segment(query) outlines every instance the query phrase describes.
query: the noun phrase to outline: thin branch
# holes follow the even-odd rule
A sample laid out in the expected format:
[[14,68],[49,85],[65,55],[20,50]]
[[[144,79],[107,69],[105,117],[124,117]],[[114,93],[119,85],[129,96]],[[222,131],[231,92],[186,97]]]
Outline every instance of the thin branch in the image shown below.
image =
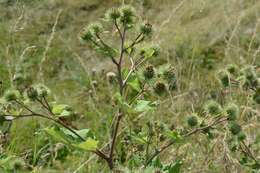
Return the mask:
[[48,108],[49,112],[53,114],[52,109],[45,96],[43,96],[43,99],[45,103]]
[[109,156],[110,160],[110,168],[112,164],[113,166],[113,154],[115,146],[116,141],[119,128],[120,123],[122,116],[122,114],[120,110],[119,111],[119,112],[117,116],[117,120],[116,123],[115,128],[112,139],[111,147]]
[[[37,101],[43,106],[41,107],[45,108],[53,117],[54,115],[48,103],[48,106],[46,103],[48,102],[46,101],[43,102],[40,98],[39,100],[37,97],[36,101]],[[44,104],[44,102],[45,102],[45,103]]]
[[[96,35],[96,36],[104,47],[107,48],[112,49],[110,46],[105,43],[101,37],[97,34]],[[113,56],[109,56],[114,64],[118,65],[118,63]]]
[[[85,141],[85,139],[81,137],[78,133],[68,126],[61,121],[57,119],[51,118],[53,117],[45,116],[45,115],[33,112],[30,114],[26,114],[17,116],[13,116],[13,119],[11,120],[15,120],[23,118],[34,117],[39,117],[50,120],[62,126],[67,129],[78,137],[81,139],[79,140]],[[4,115],[4,117],[6,116],[8,115]]]
[[[146,58],[145,60],[143,55],[142,57],[141,57],[133,64],[132,60],[130,58],[132,65],[132,66],[129,72],[123,82],[123,86],[125,86],[128,80],[131,75],[141,64],[147,60]],[[139,63],[137,62],[140,61]]]
[[115,20],[114,23],[116,27],[116,28],[119,33],[121,39],[122,41],[123,36],[121,31],[117,23],[117,20]]
[[[121,45],[119,61],[117,65],[118,77],[119,87],[120,95],[123,96],[123,92],[124,88],[122,76],[122,62],[124,54],[124,48],[126,32],[126,26],[124,25],[123,31],[123,35],[120,31]],[[108,164],[111,170],[113,169],[114,165],[113,155],[115,147],[117,136],[119,129],[120,122],[123,115],[122,114],[122,110],[119,108],[117,116],[117,118],[113,133],[112,138],[111,146],[110,151]],[[115,24],[118,30],[119,32],[120,30],[118,26],[116,21],[115,20]]]
[[[10,121],[17,120],[22,118],[37,117],[38,117],[50,120],[51,121],[55,122],[55,123],[60,125],[68,130],[78,137],[82,142],[86,140],[85,139],[81,137],[78,133],[68,126],[61,121],[48,116],[42,115],[44,114],[34,113],[34,112],[30,114],[25,114],[17,116],[9,115],[0,115],[1,118],[1,116],[3,117],[7,120],[5,121]],[[108,157],[101,151],[97,149],[95,151],[91,151],[96,154],[103,159],[107,161],[108,161]],[[13,118],[10,118],[11,117]]]
[[[192,135],[207,129],[212,128],[212,127],[217,125],[228,120],[226,117],[222,119],[217,118],[214,122],[213,122],[207,126],[201,127],[202,128],[197,128],[191,131],[184,135],[182,136],[184,137],[188,137]],[[175,141],[170,141],[162,147],[160,149],[155,151],[147,161],[145,164],[145,166],[149,165],[156,156],[157,156],[165,150],[169,148],[169,147],[175,143]]]
[[125,79],[123,81],[123,88],[126,84],[128,79],[134,71],[135,69],[135,64],[132,58],[130,57],[131,64],[131,68]]
[[15,102],[24,108],[28,111],[33,114],[34,113],[31,109],[21,102],[17,100],[15,100]]
[[123,33],[121,41],[121,52],[119,62],[120,66],[122,63],[124,52],[124,47],[126,32],[126,28],[124,25]]
[[144,37],[143,37],[139,40],[140,37],[144,35],[141,33],[140,33],[131,44],[127,47],[124,49],[126,50],[133,47],[134,46],[142,41],[143,41]]

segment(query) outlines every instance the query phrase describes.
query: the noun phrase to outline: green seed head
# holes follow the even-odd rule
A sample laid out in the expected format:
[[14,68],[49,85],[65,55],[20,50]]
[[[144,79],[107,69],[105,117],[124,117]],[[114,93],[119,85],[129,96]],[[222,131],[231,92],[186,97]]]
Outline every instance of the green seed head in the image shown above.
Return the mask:
[[143,74],[146,79],[150,79],[154,77],[155,73],[154,68],[152,65],[148,65],[147,67],[146,65],[144,72],[143,70]]
[[228,105],[225,109],[226,112],[229,120],[232,121],[236,120],[238,116],[239,112],[239,109],[237,105],[233,103],[232,103]]
[[244,67],[241,71],[241,73],[247,80],[252,81],[257,79],[257,74],[256,76],[255,68],[254,67],[249,65],[249,66]]
[[239,69],[237,65],[233,64],[229,64],[226,68],[226,69],[229,73],[233,75],[237,75],[239,71]]
[[88,28],[90,32],[94,35],[101,33],[103,31],[103,27],[101,23],[95,22],[97,23],[94,23],[90,24]]
[[244,141],[246,138],[246,134],[244,132],[240,132],[237,136],[237,139],[240,141]]
[[194,114],[194,115],[189,116],[187,119],[187,123],[190,127],[194,127],[198,125],[198,119],[197,115]]
[[18,90],[10,90],[6,91],[4,95],[4,99],[8,102],[14,101],[18,99],[20,96],[20,94]]
[[47,97],[49,95],[50,91],[45,85],[40,84],[36,86],[36,89],[39,97]]
[[220,104],[213,100],[209,101],[205,104],[205,111],[209,114],[213,115],[217,115],[221,113],[222,112],[222,108],[221,108]]
[[120,17],[120,13],[118,9],[116,8],[112,8],[108,10],[105,15],[106,19],[111,20],[109,21],[114,21],[118,19]]
[[126,6],[122,6],[119,10],[120,14],[121,14],[120,19],[121,22],[126,25],[130,25],[134,22],[135,12],[134,8],[128,5],[124,5]]
[[217,76],[219,80],[220,83],[225,87],[229,87],[230,85],[230,73],[228,71],[222,70],[218,72]]
[[142,25],[141,23],[140,29],[140,33],[141,33],[146,36],[149,36],[152,32],[152,25],[148,23],[143,23]]
[[239,134],[241,130],[241,126],[235,122],[231,122],[230,125],[229,129],[232,134],[235,135]]
[[30,100],[34,101],[38,98],[38,94],[37,90],[33,87],[32,87],[28,89],[27,92],[27,96]]
[[166,91],[166,87],[165,83],[159,81],[157,82],[156,83],[154,89],[155,93],[159,95],[161,95],[165,94]]
[[163,72],[163,78],[169,82],[175,81],[176,79],[176,77],[175,72],[173,68],[172,68],[168,70]]
[[80,34],[80,39],[83,41],[88,42],[92,41],[94,37],[93,33],[88,29],[90,28],[84,28],[82,32]]

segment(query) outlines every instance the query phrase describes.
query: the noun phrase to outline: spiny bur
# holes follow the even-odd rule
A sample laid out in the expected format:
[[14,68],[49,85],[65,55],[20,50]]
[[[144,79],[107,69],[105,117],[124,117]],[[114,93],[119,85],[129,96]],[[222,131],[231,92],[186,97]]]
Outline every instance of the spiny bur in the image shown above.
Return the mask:
[[167,90],[166,91],[166,86],[164,82],[158,81],[155,83],[154,90],[154,92],[159,95],[161,96],[161,95],[165,94]]
[[233,75],[237,75],[239,71],[239,69],[237,65],[233,64],[228,64],[230,65],[227,65],[226,69],[229,73]]
[[229,72],[225,70],[222,70],[218,72],[217,76],[220,83],[225,87],[229,87],[230,85],[230,73]]
[[140,33],[141,33],[146,36],[147,36],[151,35],[152,31],[152,25],[148,23],[142,23],[140,26]]
[[175,72],[173,68],[171,68],[163,72],[163,78],[169,82],[174,81],[172,80],[176,80],[176,77]]
[[239,134],[241,130],[241,126],[237,123],[235,122],[231,122],[229,125],[229,129],[232,134],[235,135]]
[[38,97],[39,96],[36,88],[34,87],[32,87],[28,89],[27,92],[27,96],[30,100],[35,101]]
[[20,96],[20,94],[18,90],[10,89],[12,90],[7,90],[4,95],[4,99],[8,102],[14,101],[18,99]]
[[143,74],[146,79],[150,79],[154,77],[155,73],[154,68],[152,65],[147,65],[144,70],[143,73]]
[[233,103],[232,103],[228,105],[227,105],[225,109],[226,113],[227,113],[228,119],[229,121],[233,121],[237,119],[239,113],[239,109],[237,105]]
[[246,138],[246,134],[244,132],[240,132],[237,136],[238,141],[244,141]]
[[94,35],[100,34],[103,30],[103,27],[101,23],[97,22],[90,24],[88,28],[90,32]]
[[192,115],[187,118],[187,123],[190,127],[194,127],[198,125],[198,116],[195,114]]
[[132,7],[128,5],[124,5],[126,6],[122,6],[119,10],[120,14],[120,22],[125,25],[129,27],[130,26],[134,23],[134,18],[136,14],[136,13],[133,7]]
[[39,97],[45,97],[49,95],[50,91],[46,86],[42,84],[39,84],[35,86]]
[[163,72],[163,77],[168,83],[168,87],[170,91],[173,91],[177,89],[177,82],[176,75],[174,69],[175,68],[171,68]]
[[115,22],[113,21],[116,21],[119,17],[120,19],[120,11],[116,8],[112,8],[110,9],[106,12],[105,17],[107,20]]
[[245,67],[241,69],[241,74],[246,77],[247,80],[251,81],[256,79],[257,77],[254,67],[250,65],[246,66]]
[[221,108],[220,104],[213,100],[211,100],[206,103],[204,108],[207,113],[213,115],[217,115],[221,113],[222,112],[222,108]]
[[84,28],[82,32],[80,34],[80,40],[87,42],[88,42],[92,41],[94,36],[93,35],[91,32],[88,28]]

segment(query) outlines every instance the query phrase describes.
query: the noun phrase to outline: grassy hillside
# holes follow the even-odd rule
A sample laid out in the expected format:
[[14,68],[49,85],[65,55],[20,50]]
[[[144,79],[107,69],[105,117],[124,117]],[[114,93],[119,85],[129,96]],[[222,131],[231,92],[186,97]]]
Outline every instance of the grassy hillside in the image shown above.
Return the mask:
[[[120,130],[123,135],[126,129],[144,128],[147,121],[164,123],[175,129],[185,126],[187,115],[193,112],[202,112],[203,105],[209,98],[214,98],[222,105],[233,101],[240,106],[241,113],[239,119],[243,124],[248,137],[248,144],[252,145],[252,149],[256,158],[260,160],[259,105],[249,105],[253,91],[245,91],[239,88],[228,90],[223,89],[216,77],[216,73],[230,64],[236,64],[240,69],[247,65],[254,65],[259,77],[260,69],[260,21],[259,14],[260,0],[124,0],[0,0],[0,97],[4,94],[6,89],[16,85],[15,77],[21,73],[27,77],[25,87],[35,83],[43,83],[51,89],[54,98],[60,103],[71,105],[77,112],[77,116],[72,123],[78,128],[91,128],[100,142],[99,147],[105,146],[110,136],[110,127],[113,117],[113,93],[117,88],[106,80],[106,73],[116,71],[109,59],[100,56],[78,40],[79,34],[86,25],[103,17],[104,12],[111,7],[117,7],[124,3],[133,5],[138,13],[138,17],[151,23],[154,28],[154,34],[151,38],[151,42],[160,46],[161,54],[150,62],[156,67],[166,63],[172,65],[176,71],[178,83],[177,90],[160,99],[159,107],[153,112],[142,116],[136,121],[130,118],[123,119]],[[13,157],[23,163],[23,169],[19,172],[62,173],[109,172],[105,164],[90,153],[84,153],[65,147],[51,139],[40,129],[51,126],[49,122],[35,118],[30,118],[13,122],[8,134],[0,138],[0,158]],[[169,163],[173,160],[184,158],[181,172],[239,172],[244,173],[252,171],[246,166],[239,164],[240,154],[232,153],[226,141],[230,140],[230,134],[216,132],[214,139],[210,140],[201,134],[190,137],[184,145],[177,144],[161,154],[161,160],[165,163]],[[118,165],[122,169],[130,167],[128,163]],[[1,126],[1,132],[7,129],[8,123]],[[108,36],[116,36],[116,32],[105,35]],[[71,153],[65,157],[67,152]],[[223,129],[227,127],[223,125]]]

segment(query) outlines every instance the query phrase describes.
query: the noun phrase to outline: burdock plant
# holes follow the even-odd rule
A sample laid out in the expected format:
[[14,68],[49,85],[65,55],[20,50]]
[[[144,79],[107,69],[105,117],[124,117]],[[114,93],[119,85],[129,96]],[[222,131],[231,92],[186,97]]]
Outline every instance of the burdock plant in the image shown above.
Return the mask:
[[[85,129],[77,130],[69,120],[75,113],[71,107],[65,104],[58,104],[51,95],[50,91],[45,85],[39,84],[28,87],[23,93],[21,90],[11,89],[5,92],[4,99],[7,104],[0,107],[0,122],[17,120],[22,118],[31,117],[37,117],[45,119],[56,124],[50,127],[44,128],[44,131],[53,138],[71,147],[84,151],[92,152],[105,162],[111,170],[115,169],[118,160],[126,161],[130,155],[137,153],[139,162],[145,167],[155,165],[160,165],[158,159],[154,165],[154,158],[174,144],[185,142],[184,138],[200,132],[212,137],[211,131],[225,122],[229,121],[229,129],[232,135],[236,135],[237,139],[243,142],[246,138],[242,131],[242,127],[235,121],[238,116],[238,109],[236,105],[230,104],[223,111],[221,105],[217,102],[213,100],[208,101],[204,106],[206,114],[201,123],[198,117],[195,113],[187,118],[187,123],[190,128],[187,130],[162,127],[159,134],[154,130],[156,126],[151,122],[147,123],[147,127],[138,125],[138,120],[133,120],[134,126],[133,130],[129,128],[132,118],[137,115],[144,115],[148,112],[153,111],[160,102],[159,97],[166,95],[168,90],[173,90],[177,88],[175,69],[170,67],[158,76],[154,66],[148,64],[149,60],[159,55],[160,49],[155,45],[151,45],[146,42],[150,38],[153,32],[152,25],[146,22],[140,21],[136,12],[131,6],[123,6],[121,7],[108,10],[105,15],[105,19],[88,25],[80,33],[79,37],[82,43],[87,45],[105,58],[107,58],[114,67],[115,71],[107,74],[107,78],[111,85],[116,86],[111,105],[114,111],[113,114],[109,138],[105,147],[101,148],[98,145],[99,141],[90,129]],[[226,88],[230,83],[230,73],[234,73],[231,69],[221,74],[219,79]],[[255,80],[255,75],[250,69],[246,69],[243,74],[247,80]],[[122,125],[122,120],[126,120],[124,129],[128,129],[123,132],[124,137],[119,137],[119,132]],[[163,171],[171,172],[177,169],[173,164],[163,168]],[[122,151],[125,147],[131,147],[126,159],[126,150]],[[114,35],[108,40],[108,31],[113,31]],[[259,100],[258,96],[260,92],[256,92],[257,96],[252,96],[255,101]],[[97,87],[97,83],[93,82],[93,87]],[[175,164],[182,165],[182,160]],[[152,97],[154,92],[157,97]],[[117,145],[124,142],[125,145]],[[154,141],[159,144],[154,145]]]
[[[115,168],[115,153],[118,142],[118,135],[121,122],[129,113],[141,113],[152,109],[157,104],[152,104],[152,101],[141,99],[140,96],[147,92],[154,90],[159,96],[166,92],[166,85],[162,82],[155,80],[153,84],[147,85],[148,79],[155,78],[155,67],[146,64],[151,58],[159,55],[159,49],[157,46],[144,43],[147,39],[151,39],[152,29],[152,25],[146,22],[140,21],[134,8],[130,6],[126,5],[118,8],[113,8],[107,11],[104,19],[100,20],[102,22],[95,22],[90,24],[81,31],[79,36],[81,43],[88,45],[104,57],[110,59],[116,70],[115,74],[117,86],[117,92],[113,95],[116,102],[116,108],[114,116],[114,121],[111,126],[111,138],[109,141],[109,146],[107,150],[98,149],[98,141],[89,129],[75,130],[72,125],[67,121],[67,117],[70,117],[74,114],[72,109],[67,105],[47,101],[51,98],[49,89],[45,86],[41,84],[34,85],[26,89],[25,94],[15,90],[6,91],[5,98],[7,102],[14,102],[23,109],[20,115],[14,116],[6,114],[0,115],[7,120],[14,120],[26,117],[30,117],[34,116],[43,118],[52,121],[58,125],[50,128],[45,128],[46,133],[59,141],[82,150],[93,152],[106,162],[111,170]],[[27,105],[28,101],[39,105],[45,111],[36,111]],[[109,29],[116,32],[116,36],[111,37],[112,40],[107,41],[105,35]],[[119,45],[114,45],[111,43],[119,43]],[[151,90],[145,90],[150,86]],[[106,28],[106,26],[111,28]]]

